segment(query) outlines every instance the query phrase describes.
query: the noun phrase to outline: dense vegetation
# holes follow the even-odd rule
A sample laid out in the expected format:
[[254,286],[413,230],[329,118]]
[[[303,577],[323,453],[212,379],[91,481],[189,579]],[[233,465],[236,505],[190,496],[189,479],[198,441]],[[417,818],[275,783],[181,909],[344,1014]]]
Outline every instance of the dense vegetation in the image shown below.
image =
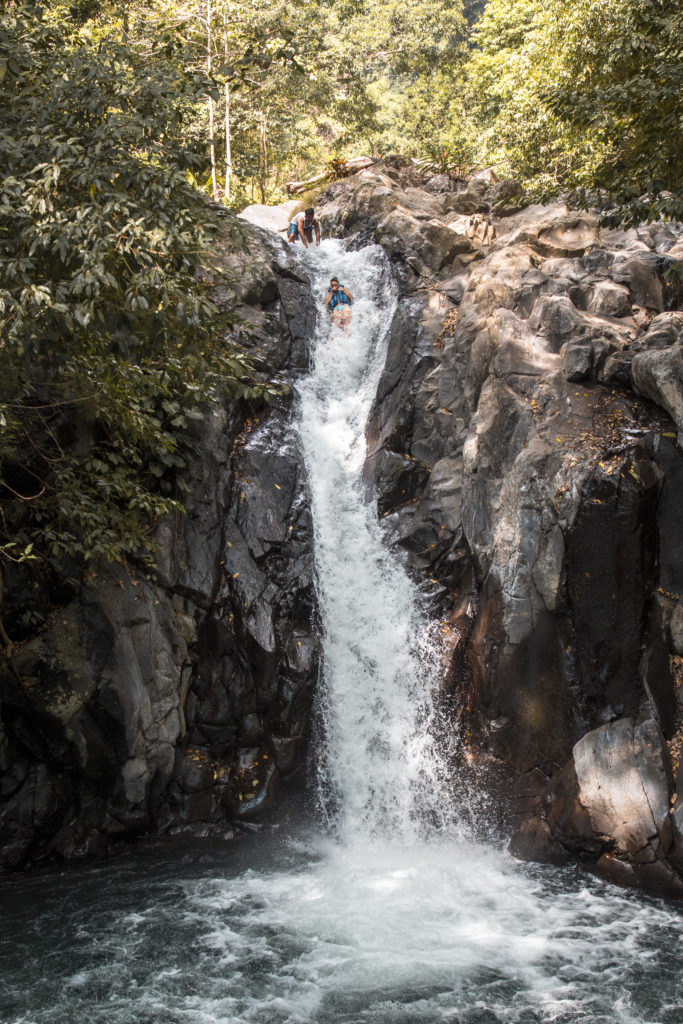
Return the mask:
[[683,11],[678,0],[471,0],[327,0],[143,0],[134,3],[49,0],[41,6],[5,2],[0,7],[0,564],[28,560],[63,570],[64,560],[113,560],[150,554],[149,530],[156,517],[181,506],[183,469],[192,447],[192,424],[222,392],[241,399],[264,393],[226,320],[208,300],[197,269],[210,261],[213,227],[210,198],[236,209],[252,201],[282,201],[287,180],[305,178],[338,157],[399,151],[451,172],[492,163],[501,176],[515,176],[540,193],[573,192],[577,202],[601,206],[612,222],[634,223],[659,216],[683,218]]
[[678,0],[555,0],[554,5],[532,0],[491,0],[472,37],[473,49],[463,67],[464,125],[453,134],[473,144],[479,158],[541,190],[576,189],[585,203],[599,202],[608,209],[612,223],[635,223],[660,216],[683,218],[683,8]]
[[[233,81],[230,110],[232,188],[223,146],[216,149],[217,193],[228,190],[231,203],[284,200],[286,180],[305,178],[334,157],[400,152],[454,169],[494,165],[501,176],[514,176],[541,193],[572,189],[579,200],[609,208],[613,221],[631,223],[659,216],[681,216],[683,180],[683,9],[677,0],[488,0],[347,0],[254,4],[252,0],[211,7],[217,25],[213,38],[214,69],[222,53],[222,69]],[[258,42],[271,53],[286,49],[289,56],[236,81],[235,63],[241,50]],[[207,130],[206,118],[195,123],[195,131]],[[211,172],[205,166],[201,183],[208,184]],[[220,43],[220,31],[228,31],[228,44]]]
[[0,28],[0,304],[0,554],[6,563],[30,560],[64,568],[68,560],[114,560],[150,552],[149,527],[154,518],[179,507],[183,468],[191,450],[192,424],[222,392],[242,398],[262,391],[242,350],[225,338],[229,326],[208,300],[195,272],[208,260],[212,227],[206,198],[188,182],[188,174],[203,163],[184,138],[188,120],[211,86],[207,79],[168,60],[162,49],[143,52],[110,34],[88,32],[70,22],[58,6],[43,10],[14,8],[5,11]]

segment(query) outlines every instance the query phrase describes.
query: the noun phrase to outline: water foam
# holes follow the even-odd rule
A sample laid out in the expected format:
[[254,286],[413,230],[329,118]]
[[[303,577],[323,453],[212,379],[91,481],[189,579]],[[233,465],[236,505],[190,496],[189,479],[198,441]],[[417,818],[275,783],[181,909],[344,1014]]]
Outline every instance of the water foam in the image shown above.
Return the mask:
[[383,546],[374,505],[367,502],[362,481],[365,425],[379,378],[395,299],[382,255],[376,250],[345,254],[339,243],[327,242],[303,257],[320,282],[334,273],[357,294],[353,333],[330,336],[328,319],[318,336],[314,372],[301,388],[300,434],[309,470],[326,653],[327,786],[338,814],[339,839],[309,837],[295,842],[262,835],[223,847],[169,847],[135,856],[0,886],[0,1021],[10,1024],[337,1024],[683,1024],[680,967],[683,921],[674,906],[588,878],[576,870],[523,865],[493,848],[455,837],[452,828],[430,828],[448,797],[429,735],[434,650],[417,592]]
[[578,871],[523,866],[496,850],[464,842],[392,843],[380,840],[284,842],[276,837],[261,836],[225,847],[191,846],[181,853],[174,847],[55,875],[17,881],[0,890],[0,1008],[2,1024],[234,1024],[563,1024],[681,1024],[680,953],[683,923],[675,908],[582,876]]
[[[384,252],[377,245],[350,253],[334,240],[306,253],[307,268],[314,276],[320,310],[312,372],[299,387],[300,409],[298,428],[305,459],[313,514],[317,584],[324,639],[322,702],[326,742],[325,787],[335,809],[339,834],[346,839],[369,834],[390,836],[395,840],[415,839],[436,824],[443,826],[450,800],[442,793],[443,772],[429,725],[434,715],[431,690],[436,658],[431,632],[413,584],[383,543],[375,502],[367,500],[363,471],[366,453],[365,430],[384,364],[397,298]],[[349,330],[335,329],[323,304],[329,278],[334,274],[355,296]]]

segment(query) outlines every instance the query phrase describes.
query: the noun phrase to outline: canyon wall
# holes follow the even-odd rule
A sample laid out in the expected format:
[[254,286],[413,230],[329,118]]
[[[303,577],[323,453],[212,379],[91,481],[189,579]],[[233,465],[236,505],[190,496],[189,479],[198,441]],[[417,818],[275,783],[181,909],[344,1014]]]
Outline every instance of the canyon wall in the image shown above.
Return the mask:
[[[387,542],[408,567],[442,625],[446,659],[441,687],[444,712],[462,740],[452,769],[484,788],[517,857],[561,863],[574,859],[617,881],[683,894],[683,808],[680,761],[683,657],[683,315],[673,269],[683,254],[682,231],[662,224],[622,232],[601,229],[595,216],[557,206],[528,206],[517,183],[417,177],[405,161],[388,159],[327,189],[315,204],[326,234],[347,238],[351,247],[378,242],[389,256],[401,295],[368,434],[367,488],[376,499]],[[20,573],[7,581],[4,612],[43,600],[47,624],[0,665],[0,864],[14,869],[48,857],[104,852],[116,840],[145,833],[224,833],[283,816],[304,785],[319,655],[313,579],[311,525],[302,466],[291,428],[292,392],[269,407],[227,406],[200,424],[186,516],[158,525],[159,566],[153,578],[132,566],[85,576],[81,588],[32,598]],[[230,280],[214,282],[217,303],[237,303],[248,344],[265,372],[292,383],[307,370],[316,312],[307,279],[282,240],[268,232],[245,227],[246,252],[224,257]]]
[[369,434],[368,480],[376,491],[388,541],[407,562],[442,618],[451,663],[442,684],[460,726],[466,764],[475,764],[478,784],[488,788],[512,831],[511,849],[518,857],[563,863],[575,857],[607,877],[683,893],[683,801],[680,796],[683,552],[680,510],[683,497],[683,315],[671,270],[683,254],[682,230],[659,224],[624,232],[600,230],[596,216],[557,206],[525,206],[518,184],[481,178],[459,184],[437,175],[424,184],[398,161],[329,187],[318,209],[329,232],[383,245],[392,259],[403,293]]
[[[47,621],[39,634],[23,641],[0,665],[0,868],[17,868],[51,856],[77,856],[108,851],[114,841],[152,832],[223,834],[258,823],[276,805],[279,813],[303,785],[306,733],[317,674],[318,647],[314,624],[310,519],[302,468],[291,434],[292,390],[268,407],[226,403],[197,426],[196,459],[188,476],[187,514],[161,522],[157,530],[158,570],[152,577],[135,565],[82,574],[82,586],[42,592],[21,569],[5,576],[4,620],[11,635],[19,612],[39,606]],[[214,300],[235,309],[244,341],[265,373],[290,383],[307,370],[315,313],[308,282],[283,245],[268,233],[244,226],[244,251],[224,256],[214,284]]]

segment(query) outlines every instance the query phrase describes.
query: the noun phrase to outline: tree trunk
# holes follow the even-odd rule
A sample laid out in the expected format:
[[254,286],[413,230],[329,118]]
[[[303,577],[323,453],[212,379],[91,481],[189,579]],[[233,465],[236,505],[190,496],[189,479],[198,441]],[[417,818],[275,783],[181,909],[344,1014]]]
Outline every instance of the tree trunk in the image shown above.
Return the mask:
[[[12,642],[6,632],[1,617],[0,619],[0,639],[10,654],[12,652],[13,646]],[[2,569],[0,566],[0,608],[2,607],[3,595],[3,578]]]
[[[225,107],[225,162],[226,166],[225,175],[225,198],[229,201],[231,197],[231,181],[232,173],[231,150],[230,111],[230,87],[226,71],[226,77],[224,89]],[[227,22],[227,13],[224,17],[224,53],[225,63],[227,66],[229,56],[228,45]]]
[[268,173],[267,154],[265,113],[261,116],[260,135],[260,181],[259,181],[261,196],[262,205],[266,203],[266,185]]
[[[213,98],[209,95],[209,134],[212,189],[212,193],[214,200],[218,199],[215,153],[214,130],[214,121]],[[210,75],[212,67],[211,50],[212,44],[211,21],[212,14],[211,5],[211,0],[207,0],[206,7],[207,31],[207,70]]]

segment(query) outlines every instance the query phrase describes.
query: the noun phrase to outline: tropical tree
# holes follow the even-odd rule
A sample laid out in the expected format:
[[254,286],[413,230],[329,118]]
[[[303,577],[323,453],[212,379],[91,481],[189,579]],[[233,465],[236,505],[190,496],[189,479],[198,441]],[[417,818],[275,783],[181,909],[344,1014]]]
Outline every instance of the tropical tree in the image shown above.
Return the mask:
[[596,190],[604,195],[608,205],[607,219],[617,223],[634,223],[659,217],[683,219],[683,6],[675,0],[561,0],[558,18],[549,24],[548,48],[561,54],[550,88],[541,96],[545,107],[586,147],[592,143],[592,159],[574,166],[564,183],[582,189],[584,201],[591,201]]
[[6,561],[41,558],[49,565],[73,556],[78,560],[120,559],[150,551],[149,528],[155,517],[180,506],[182,471],[192,449],[192,422],[222,390],[238,398],[260,392],[245,355],[228,337],[196,274],[208,258],[212,229],[208,202],[188,183],[187,174],[199,162],[184,141],[185,116],[213,84],[115,38],[72,28],[59,7],[13,7],[0,23],[0,346],[0,557]]
[[546,196],[575,189],[574,199],[585,205],[602,205],[607,221],[630,224],[650,219],[683,216],[683,106],[680,85],[683,75],[683,9],[673,0],[559,0],[551,7],[538,0],[491,0],[472,35],[473,50],[461,77],[468,117],[467,133],[482,159],[519,178]]

